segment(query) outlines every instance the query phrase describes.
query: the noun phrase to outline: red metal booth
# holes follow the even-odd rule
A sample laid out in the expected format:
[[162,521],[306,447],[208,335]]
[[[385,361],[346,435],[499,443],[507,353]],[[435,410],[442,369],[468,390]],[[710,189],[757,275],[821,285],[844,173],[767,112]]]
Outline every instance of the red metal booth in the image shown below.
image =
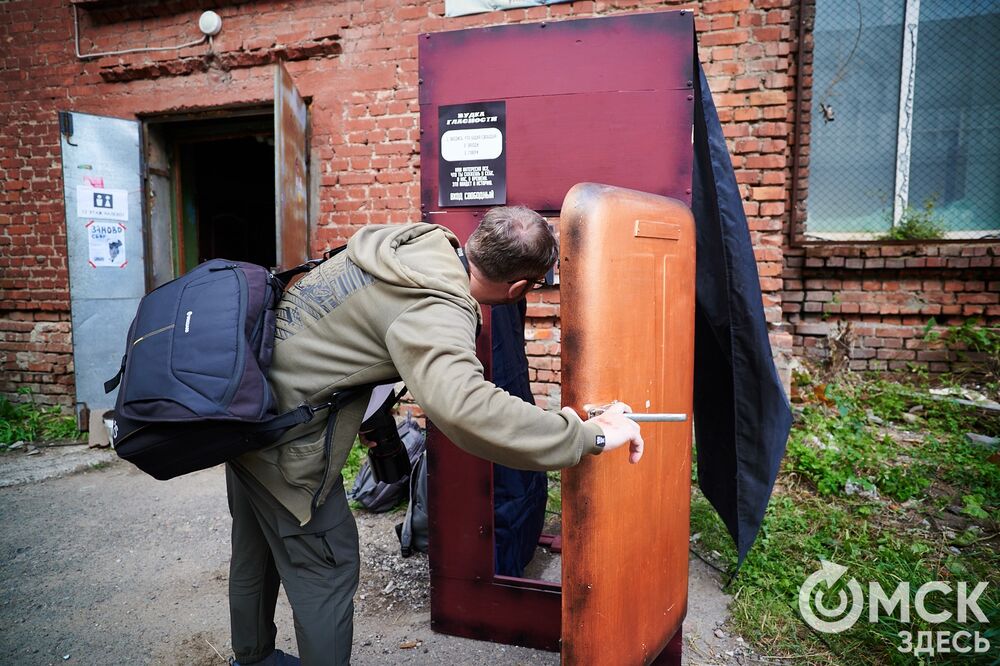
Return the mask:
[[[562,583],[494,576],[492,464],[462,452],[429,424],[431,615],[435,631],[562,652],[563,663],[616,664],[679,661],[680,626],[686,609],[694,293],[694,226],[687,208],[691,201],[694,40],[693,13],[682,10],[424,34],[419,37],[421,136],[421,201],[424,220],[448,226],[464,239],[491,205],[522,203],[560,222],[562,402],[579,410],[585,402],[625,400],[637,411],[687,414],[687,422],[643,424],[646,454],[640,465],[629,465],[624,450],[589,458],[563,474]],[[490,358],[489,325],[477,343],[487,374]]]

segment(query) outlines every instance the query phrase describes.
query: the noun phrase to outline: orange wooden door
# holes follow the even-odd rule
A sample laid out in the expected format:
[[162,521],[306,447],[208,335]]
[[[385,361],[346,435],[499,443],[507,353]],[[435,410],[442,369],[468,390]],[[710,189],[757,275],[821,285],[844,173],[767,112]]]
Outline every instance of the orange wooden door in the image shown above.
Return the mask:
[[645,453],[640,463],[632,466],[624,449],[585,458],[579,466],[563,471],[562,659],[565,664],[646,664],[656,657],[681,625],[686,611],[687,595],[695,289],[695,230],[690,210],[678,200],[621,188],[585,183],[573,187],[564,200],[560,221],[561,253],[562,382],[563,402],[582,413],[584,403],[628,402],[635,412],[686,413],[686,422],[642,423]]

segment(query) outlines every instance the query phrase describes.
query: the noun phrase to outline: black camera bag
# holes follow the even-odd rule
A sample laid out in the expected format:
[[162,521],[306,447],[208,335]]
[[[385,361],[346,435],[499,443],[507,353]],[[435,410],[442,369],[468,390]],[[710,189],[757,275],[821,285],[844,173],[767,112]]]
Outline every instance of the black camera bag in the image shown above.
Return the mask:
[[315,260],[275,275],[265,268],[244,262],[214,259],[201,264],[183,276],[158,287],[142,298],[128,334],[126,350],[119,373],[105,384],[106,393],[119,386],[110,440],[117,454],[160,480],[204,469],[277,441],[288,428],[311,420],[318,409],[337,409],[336,401],[316,406],[304,405],[279,415],[267,377],[274,345],[275,309],[290,277],[312,269],[326,259]]
[[[393,510],[406,495],[410,481],[409,474],[392,483],[388,483],[378,480],[373,472],[370,460],[366,457],[359,470],[351,490],[347,493],[348,499],[354,501],[367,510],[376,513],[381,513]],[[406,449],[412,468],[426,449],[426,436],[411,415],[407,414],[405,420],[397,424],[398,434]]]

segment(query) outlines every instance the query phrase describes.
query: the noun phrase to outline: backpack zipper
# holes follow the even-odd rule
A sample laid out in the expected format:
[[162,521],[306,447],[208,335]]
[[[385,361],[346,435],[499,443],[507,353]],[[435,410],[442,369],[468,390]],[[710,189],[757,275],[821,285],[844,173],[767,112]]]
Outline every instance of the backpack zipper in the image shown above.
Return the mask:
[[262,385],[263,399],[261,403],[262,407],[259,416],[262,417],[273,408],[274,398],[268,382],[269,369],[270,363],[265,368],[261,356],[261,352],[264,346],[263,334],[269,313],[276,310],[283,292],[282,284],[272,273],[268,273],[266,280],[267,301],[259,317],[250,341],[250,352],[257,351],[258,366],[261,370],[263,380]]
[[133,348],[140,342],[146,339],[166,331],[174,328],[176,324],[171,324],[150,332],[144,335],[133,341],[132,346]]
[[[237,337],[237,355],[234,370],[234,374],[225,394],[220,402],[228,407],[239,387],[245,365],[246,339],[242,332]],[[241,323],[245,320],[248,304],[248,288],[245,276],[236,264],[231,264],[224,267],[233,271],[239,286],[239,303],[238,318]]]

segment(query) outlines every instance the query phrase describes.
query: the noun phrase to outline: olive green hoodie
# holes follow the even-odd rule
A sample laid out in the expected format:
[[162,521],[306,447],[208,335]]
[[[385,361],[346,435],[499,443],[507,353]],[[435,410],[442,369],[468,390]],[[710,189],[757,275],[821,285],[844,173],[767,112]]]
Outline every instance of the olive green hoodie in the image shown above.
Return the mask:
[[[402,378],[417,403],[446,437],[471,454],[514,468],[541,470],[558,469],[577,464],[582,454],[599,452],[595,444],[601,428],[560,412],[548,412],[514,397],[484,379],[482,366],[475,355],[475,341],[480,308],[471,295],[469,277],[455,251],[459,244],[452,232],[434,224],[368,226],[355,233],[345,251],[313,270],[287,290],[278,308],[278,326],[270,379],[282,411],[304,403],[317,404],[348,387]],[[324,452],[325,411],[309,423],[291,430],[278,445],[241,456],[236,467],[252,475],[304,524],[341,479],[339,472],[349,452],[368,401],[367,392],[338,411],[330,452]]]

